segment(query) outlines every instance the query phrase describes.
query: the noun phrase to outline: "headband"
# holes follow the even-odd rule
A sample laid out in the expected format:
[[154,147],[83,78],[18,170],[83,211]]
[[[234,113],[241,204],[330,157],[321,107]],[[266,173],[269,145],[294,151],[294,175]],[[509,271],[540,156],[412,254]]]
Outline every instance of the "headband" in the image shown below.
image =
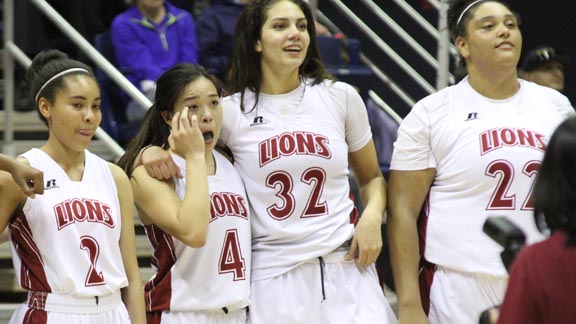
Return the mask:
[[90,74],[91,73],[87,70],[83,68],[71,68],[66,70],[65,70],[58,73],[46,81],[40,88],[35,97],[35,101],[37,104],[39,97],[40,93],[42,92],[47,85],[59,77],[66,74],[74,72],[84,72],[88,74]]
[[458,18],[456,24],[456,28],[458,28],[463,17],[469,9],[478,3],[485,0],[477,0],[475,1],[474,1],[466,7],[465,8],[461,13]]

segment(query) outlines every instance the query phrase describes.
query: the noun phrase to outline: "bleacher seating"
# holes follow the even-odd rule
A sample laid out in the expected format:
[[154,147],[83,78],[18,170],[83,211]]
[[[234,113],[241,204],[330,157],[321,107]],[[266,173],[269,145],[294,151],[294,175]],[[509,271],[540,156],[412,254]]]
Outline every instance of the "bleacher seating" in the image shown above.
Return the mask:
[[[368,96],[368,92],[372,87],[375,76],[373,71],[369,68],[361,63],[360,56],[360,42],[356,39],[345,39],[341,36],[317,36],[317,40],[320,53],[322,60],[325,65],[328,72],[334,76],[339,80],[350,84],[357,87],[361,95],[365,100]],[[346,60],[342,59],[346,56]]]
[[[102,101],[101,106],[103,117],[101,127],[114,139],[122,146],[125,146],[128,142],[136,133],[138,129],[139,123],[129,121],[126,115],[126,100],[123,96],[122,91],[116,83],[102,70],[96,66],[95,73],[100,86]],[[112,64],[117,67],[115,54],[110,32],[108,30],[95,36],[94,43],[95,48]]]

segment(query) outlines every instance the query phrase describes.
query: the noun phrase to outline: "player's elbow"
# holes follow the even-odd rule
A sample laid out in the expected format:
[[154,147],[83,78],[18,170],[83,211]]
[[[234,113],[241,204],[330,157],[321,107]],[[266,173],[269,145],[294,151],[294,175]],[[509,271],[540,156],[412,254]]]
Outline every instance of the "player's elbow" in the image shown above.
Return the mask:
[[206,242],[207,227],[206,229],[202,228],[198,228],[188,232],[181,240],[183,243],[193,248],[200,248],[204,246]]

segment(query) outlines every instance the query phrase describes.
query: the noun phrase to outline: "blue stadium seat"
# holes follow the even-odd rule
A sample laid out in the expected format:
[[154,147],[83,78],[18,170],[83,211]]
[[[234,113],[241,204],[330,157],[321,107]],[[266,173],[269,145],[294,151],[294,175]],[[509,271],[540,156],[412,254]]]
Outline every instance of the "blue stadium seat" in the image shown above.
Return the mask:
[[[359,40],[350,38],[345,42],[334,36],[317,36],[317,41],[322,61],[329,73],[336,77],[339,80],[350,84],[357,87],[361,95],[364,99],[368,99],[368,90],[370,90],[375,79],[375,75],[371,69],[361,63],[360,56],[360,44]],[[346,65],[343,59],[342,52],[346,53],[349,59]],[[347,48],[342,48],[343,44],[346,44]]]

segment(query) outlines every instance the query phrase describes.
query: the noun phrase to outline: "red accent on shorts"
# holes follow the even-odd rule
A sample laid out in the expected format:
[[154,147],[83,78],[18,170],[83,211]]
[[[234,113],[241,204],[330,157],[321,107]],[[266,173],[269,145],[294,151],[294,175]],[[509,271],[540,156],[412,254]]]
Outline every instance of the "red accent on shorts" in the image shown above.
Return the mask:
[[23,323],[46,324],[47,322],[47,312],[45,311],[32,308],[29,308],[25,315],[23,319]]
[[147,312],[146,315],[147,320],[147,324],[160,324],[161,322],[162,312]]
[[422,258],[421,265],[419,275],[419,279],[420,293],[422,306],[426,315],[429,315],[430,307],[430,292],[434,277],[436,269],[436,265],[429,262],[423,259]]

